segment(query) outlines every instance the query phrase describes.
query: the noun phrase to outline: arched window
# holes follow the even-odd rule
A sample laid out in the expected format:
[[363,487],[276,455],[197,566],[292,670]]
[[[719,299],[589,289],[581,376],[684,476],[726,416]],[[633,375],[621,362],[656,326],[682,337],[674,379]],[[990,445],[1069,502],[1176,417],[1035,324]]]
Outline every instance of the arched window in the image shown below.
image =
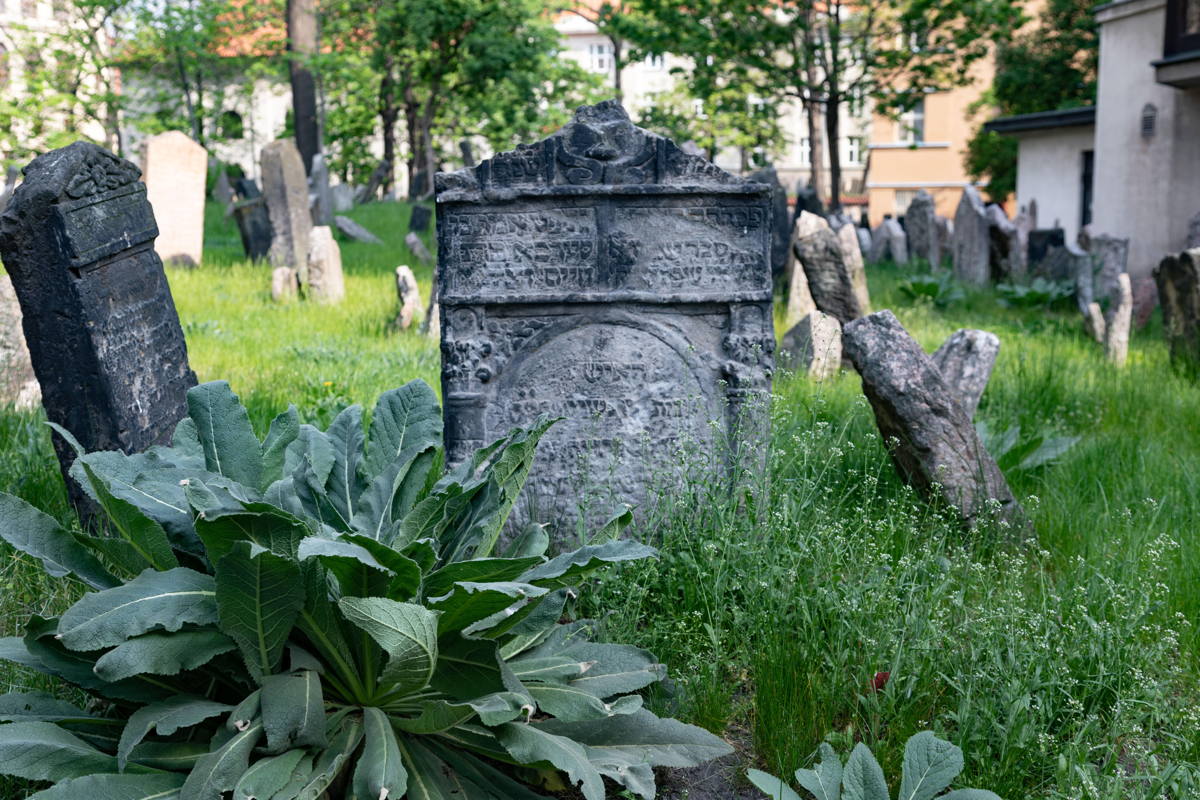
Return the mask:
[[1140,126],[1142,138],[1151,139],[1155,134],[1156,127],[1157,109],[1154,104],[1148,103],[1143,106],[1141,114]]
[[224,139],[231,140],[239,140],[244,138],[244,125],[242,117],[238,112],[231,110],[226,110],[219,115],[218,122],[218,126],[219,136]]

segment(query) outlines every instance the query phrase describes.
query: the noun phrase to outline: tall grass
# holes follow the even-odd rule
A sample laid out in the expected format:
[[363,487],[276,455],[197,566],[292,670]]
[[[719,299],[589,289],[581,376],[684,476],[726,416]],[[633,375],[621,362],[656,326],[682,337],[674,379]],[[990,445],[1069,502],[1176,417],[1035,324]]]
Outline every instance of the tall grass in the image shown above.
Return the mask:
[[[731,502],[724,487],[707,485],[643,511],[638,533],[661,546],[661,559],[618,572],[586,594],[580,612],[604,618],[609,637],[650,647],[668,666],[674,682],[650,702],[750,745],[750,759],[780,775],[807,764],[821,739],[867,741],[891,775],[898,775],[902,743],[915,731],[931,727],[966,750],[964,783],[992,789],[1008,799],[1198,797],[1193,765],[1200,763],[1200,639],[1192,631],[1200,615],[1200,387],[1172,374],[1156,326],[1135,335],[1127,368],[1112,369],[1072,314],[1004,308],[991,291],[973,291],[946,309],[908,299],[897,289],[905,276],[891,267],[869,269],[874,306],[891,308],[928,351],[958,327],[982,327],[1001,336],[1000,360],[976,416],[993,428],[1078,435],[1082,440],[1055,464],[1007,476],[1035,523],[1027,541],[998,546],[985,535],[969,535],[917,499],[896,477],[853,372],[817,385],[798,375],[776,375],[768,469],[755,490]],[[337,306],[271,303],[269,266],[244,263],[232,223],[210,206],[204,267],[168,273],[199,379],[229,379],[261,431],[276,411],[294,402],[304,419],[327,423],[335,411],[416,377],[438,386],[438,346],[426,336],[389,329],[396,310],[391,269],[403,262],[413,267],[427,298],[431,274],[403,248],[407,207],[380,203],[351,214],[384,240],[384,246],[342,242],[348,299]],[[41,414],[0,412],[0,489],[18,494],[66,521],[70,514]],[[29,613],[53,613],[71,599],[68,591],[4,548],[0,579],[0,635],[17,634]],[[30,686],[30,676],[0,663],[0,684]],[[0,784],[0,799],[24,796],[19,786]]]

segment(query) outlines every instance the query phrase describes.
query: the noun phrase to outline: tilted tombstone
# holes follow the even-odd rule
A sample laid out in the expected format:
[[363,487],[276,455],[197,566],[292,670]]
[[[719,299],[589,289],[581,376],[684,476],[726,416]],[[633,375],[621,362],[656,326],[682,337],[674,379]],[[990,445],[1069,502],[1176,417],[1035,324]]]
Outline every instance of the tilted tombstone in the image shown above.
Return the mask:
[[807,221],[802,223],[801,219],[797,219],[790,239],[788,264],[785,270],[787,277],[787,302],[785,314],[785,328],[790,329],[815,310],[816,306],[811,293],[804,267],[798,256],[796,241],[797,237],[808,224],[807,219],[816,215],[801,216]]
[[772,191],[772,212],[773,216],[771,258],[772,276],[784,273],[788,260],[788,249],[791,231],[789,225],[791,216],[788,206],[786,190],[780,181],[774,166],[768,166],[749,175],[747,180],[768,185]]
[[906,213],[906,217],[909,251],[913,257],[925,259],[934,270],[940,266],[940,239],[937,224],[937,217],[933,197],[922,189],[911,202]]
[[761,459],[773,348],[770,262],[771,188],[735,178],[699,157],[689,156],[666,139],[634,126],[618,102],[581,107],[571,122],[547,139],[498,155],[474,168],[437,176],[439,266],[437,273],[442,332],[442,378],[447,456],[452,465],[516,426],[530,426],[541,414],[564,418],[543,439],[515,519],[551,522],[570,532],[581,515],[578,501],[587,497],[583,525],[591,528],[625,503],[647,504],[656,485],[675,486],[688,452],[700,453],[706,480],[719,479],[730,464]]
[[410,232],[422,233],[428,230],[433,214],[432,209],[425,205],[413,205],[408,228]]
[[955,276],[963,282],[975,285],[986,285],[990,277],[989,250],[989,222],[985,207],[975,187],[969,185],[964,188],[954,219],[953,256],[953,268]]
[[1091,237],[1088,250],[1098,270],[1095,281],[1095,294],[1100,297],[1106,297],[1112,299],[1119,288],[1119,275],[1127,272],[1127,261],[1130,240],[1101,234]]
[[851,269],[843,253],[841,242],[822,217],[803,211],[796,224],[794,250],[806,276],[808,287],[816,308],[835,317],[843,324],[859,317],[864,313]]
[[952,389],[968,417],[973,418],[983,393],[987,387],[1000,347],[1000,340],[994,333],[976,329],[960,329],[951,335],[931,356],[947,385]]
[[814,309],[785,334],[779,343],[777,363],[782,368],[803,371],[814,380],[824,380],[837,374],[842,362],[842,325],[837,319]]
[[308,286],[309,296],[318,302],[331,303],[340,302],[345,296],[345,286],[340,249],[329,226],[315,226],[311,231],[308,264],[309,281]]
[[1166,256],[1155,270],[1154,275],[1163,312],[1163,328],[1169,347],[1172,362],[1186,373],[1194,377],[1200,377],[1200,248],[1185,251],[1177,256]]
[[404,241],[409,250],[423,263],[432,263],[434,259],[419,236],[415,233],[410,232],[406,236]]
[[371,244],[383,244],[382,240],[363,226],[348,217],[339,215],[334,217],[334,223],[339,232],[348,237],[356,241]]
[[796,191],[797,198],[793,213],[792,224],[799,219],[801,213],[806,211],[819,216],[824,216],[825,210],[818,193],[811,181],[801,180],[797,182]]
[[391,172],[392,166],[389,160],[383,159],[370,176],[368,184],[362,188],[360,195],[356,198],[356,202],[363,203],[371,202],[377,199],[379,191],[387,179]]
[[992,279],[998,281],[1024,277],[1025,272],[1023,255],[1020,248],[1020,237],[1016,227],[999,205],[993,204],[986,207],[989,226],[989,266]]
[[941,372],[890,311],[884,310],[847,324],[843,331],[843,348],[862,378],[863,391],[874,410],[877,426],[901,478],[928,499],[938,499],[953,509],[966,527],[973,528],[992,517],[1015,528],[1024,525],[1023,513],[996,463],[980,439],[955,390],[950,387]]
[[1084,316],[1084,325],[1086,334],[1096,342],[1103,345],[1106,338],[1106,322],[1100,304],[1096,302],[1092,302],[1088,306]]
[[1065,231],[1059,227],[1051,229],[1034,229],[1029,232],[1027,240],[1026,258],[1027,272],[1031,275],[1045,277],[1044,263],[1052,248],[1056,247],[1060,248],[1065,246]]
[[313,225],[308,199],[307,177],[299,152],[293,140],[289,138],[273,141],[263,148],[261,158],[263,192],[272,230],[272,237],[269,256],[273,265],[290,267],[296,270],[302,287],[308,285],[308,259],[311,233]]
[[1120,273],[1117,277],[1115,290],[1112,294],[1110,310],[1106,318],[1105,339],[1104,338],[1106,356],[1110,362],[1119,367],[1124,365],[1127,359],[1132,322],[1134,302],[1130,278],[1127,273]]
[[[188,364],[186,345],[161,261],[153,248],[158,229],[137,167],[90,143],[78,142],[35,158],[24,170],[25,178],[0,221],[0,254],[20,301],[26,338],[48,419],[69,431],[86,450],[138,451],[169,440],[177,422],[186,414],[186,393],[197,381]],[[53,438],[64,476],[76,454],[62,437]],[[74,480],[66,480],[72,500],[82,508],[85,498]]]
[[332,192],[330,185],[330,177],[324,153],[316,153],[313,157],[309,178],[310,193],[312,198],[311,210],[313,225],[331,225],[334,210]]
[[909,256],[907,236],[899,221],[893,218],[886,218],[881,226],[887,239],[888,254],[894,263],[901,266],[907,265]]
[[270,250],[272,235],[271,223],[266,207],[266,203],[255,181],[247,178],[241,178],[236,181],[237,199],[231,209],[238,227],[245,254],[252,260],[266,259]]
[[476,163],[471,141],[467,139],[464,139],[459,142],[460,153],[465,167],[474,167]]
[[143,145],[143,170],[147,199],[154,210],[160,228],[154,249],[166,265],[199,266],[202,257],[208,156],[206,149],[180,131],[168,131],[146,139]]
[[400,265],[395,268],[395,283],[397,295],[398,307],[397,315],[393,323],[393,327],[401,330],[408,329],[416,318],[422,311],[419,287],[412,271],[407,265]]
[[34,374],[31,358],[25,341],[20,304],[9,276],[0,274],[0,405],[10,405],[21,410],[34,408],[41,403],[40,387]]

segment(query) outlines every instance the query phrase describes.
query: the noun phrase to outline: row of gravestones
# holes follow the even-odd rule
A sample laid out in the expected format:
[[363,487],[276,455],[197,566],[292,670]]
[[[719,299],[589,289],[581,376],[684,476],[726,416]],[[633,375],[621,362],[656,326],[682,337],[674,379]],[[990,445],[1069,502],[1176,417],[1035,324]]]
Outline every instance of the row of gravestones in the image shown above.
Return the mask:
[[[442,378],[447,461],[453,466],[515,426],[529,427],[545,416],[561,417],[541,445],[514,521],[551,520],[565,533],[600,522],[586,509],[647,503],[661,480],[676,481],[689,452],[699,453],[702,472],[730,486],[741,470],[761,470],[773,361],[770,187],[736,178],[631,123],[619,103],[583,107],[565,128],[547,139],[437,179]],[[33,160],[0,223],[0,255],[12,278],[48,418],[73,434],[86,449],[140,450],[166,440],[185,411],[185,391],[196,382],[154,240],[159,232],[136,167],[91,144],[77,143]],[[970,423],[969,402],[886,311],[845,322],[846,353],[857,368],[883,434],[903,443],[891,452],[899,473],[925,493],[945,500],[973,525],[995,500],[1002,519],[1016,519],[1020,511]],[[806,233],[792,250],[807,271],[814,254],[836,259],[843,239],[802,213],[796,227]],[[858,315],[868,303],[844,262],[834,295]],[[68,442],[55,438],[64,475],[75,454]],[[955,367],[970,385],[986,369]],[[809,279],[815,300],[826,288],[814,272]],[[586,499],[593,488],[604,492],[591,507]],[[69,479],[73,500],[83,501],[77,485]],[[973,359],[971,343],[955,351]]]

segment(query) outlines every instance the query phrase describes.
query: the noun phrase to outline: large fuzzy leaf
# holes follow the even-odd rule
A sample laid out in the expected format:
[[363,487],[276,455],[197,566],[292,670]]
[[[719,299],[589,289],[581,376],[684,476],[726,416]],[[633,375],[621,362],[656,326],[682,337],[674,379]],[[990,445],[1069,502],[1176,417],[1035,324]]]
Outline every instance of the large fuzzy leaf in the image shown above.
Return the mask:
[[569,738],[552,734],[540,726],[520,723],[508,723],[497,729],[497,738],[517,762],[524,764],[550,764],[567,775],[572,784],[579,786],[586,800],[604,800],[605,793],[602,777],[590,761],[583,746]]
[[444,700],[426,701],[422,703],[422,710],[420,716],[408,718],[392,718],[393,726],[402,731],[415,734],[427,735],[444,732],[469,721],[477,716],[484,725],[494,726],[532,715],[536,709],[528,695],[506,692],[499,692],[459,703],[451,703]]
[[[526,604],[547,594],[548,590],[531,584],[511,582],[477,583],[464,581],[455,584],[450,594],[429,601],[430,607],[440,613],[438,628],[440,634],[459,631],[475,632],[470,627],[485,620],[495,623],[510,617]],[[487,629],[487,625],[481,625],[478,629]]]
[[325,434],[333,449],[334,460],[324,489],[327,499],[340,519],[339,530],[349,530],[355,513],[357,499],[365,487],[359,469],[365,436],[363,432],[361,407],[354,405],[345,409],[333,420]]
[[195,424],[198,437],[203,449],[206,466],[209,471],[222,475],[249,487],[260,486],[263,467],[261,444],[254,433],[247,412],[226,381],[216,381],[199,385],[189,390],[187,396],[189,415]]
[[844,767],[843,774],[843,800],[889,800],[887,785],[881,768],[867,746],[860,741],[854,748]]
[[[31,780],[57,781],[97,773],[117,773],[117,758],[100,751],[58,726],[48,722],[32,721],[0,725],[0,773]],[[135,771],[146,772],[146,768],[138,767]]]
[[439,639],[439,656],[438,667],[430,681],[433,688],[458,701],[465,702],[499,692],[520,692],[523,688],[507,666],[500,658],[497,643],[486,639],[470,639],[457,634],[451,634]]
[[521,676],[523,670],[522,665],[550,657],[560,658],[583,667],[578,674],[569,678],[568,683],[572,686],[600,698],[636,691],[664,678],[666,674],[665,667],[657,662],[649,652],[633,646],[590,642],[577,637],[564,640],[555,639],[553,645],[538,649],[535,654],[511,661],[512,668]]
[[434,468],[438,461],[438,453],[433,447],[418,451],[407,451],[373,477],[357,498],[354,516],[351,523],[354,530],[375,540],[384,540],[393,528],[395,520],[402,518],[412,507],[422,492],[427,489]]
[[163,736],[169,736],[180,730],[191,727],[230,710],[230,706],[201,698],[185,696],[178,696],[160,702],[144,706],[133,713],[126,724],[119,741],[117,752],[118,768],[123,771],[131,753],[152,730]]
[[339,600],[339,607],[348,621],[367,632],[388,655],[388,661],[382,676],[383,681],[393,684],[401,691],[416,692],[428,685],[438,659],[437,615],[420,605],[401,603],[381,598],[361,598],[347,597]]
[[234,735],[217,750],[201,758],[189,774],[180,794],[180,800],[222,800],[224,792],[231,791],[248,767],[251,753],[262,735],[262,723],[257,723]]
[[236,645],[231,639],[218,631],[202,629],[172,633],[151,633],[129,639],[103,655],[96,662],[94,670],[101,679],[112,682],[142,674],[173,675],[202,666],[220,654],[233,650]]
[[119,537],[130,545],[144,564],[157,570],[168,570],[179,565],[166,532],[160,524],[142,513],[136,506],[112,495],[103,481],[98,478],[88,464],[84,463],[83,468],[91,483],[96,496],[107,517],[109,524]]
[[96,589],[110,588],[120,583],[74,535],[61,527],[56,520],[17,497],[0,492],[0,538],[17,550],[39,560],[48,574],[55,578],[71,574]]
[[440,745],[430,737],[403,737],[400,741],[405,762],[410,771],[408,800],[457,800],[461,798],[502,798],[506,800],[548,800],[544,797],[464,750]]
[[391,570],[379,563],[371,552],[359,545],[347,540],[312,536],[305,539],[299,544],[298,555],[300,560],[316,559],[336,577],[342,595],[361,597],[377,596],[385,593],[394,575]]
[[436,395],[431,387],[422,380],[413,380],[403,386],[381,394],[372,413],[365,465],[371,475],[379,475],[404,452],[441,446],[443,429],[442,416]]
[[295,557],[299,543],[311,533],[309,527],[303,520],[269,504],[254,502],[246,503],[235,501],[236,505],[222,508],[206,510],[196,521],[196,531],[205,544],[208,558],[216,564],[238,540],[251,542],[280,556]]
[[951,791],[939,797],[938,800],[1002,800],[999,795],[987,790],[972,788],[965,788]]
[[356,798],[363,800],[400,800],[406,792],[408,775],[402,761],[396,735],[385,713],[378,708],[366,707],[363,711],[365,746],[353,776],[352,789]]
[[538,556],[519,558],[495,558],[479,559],[450,563],[426,576],[423,582],[423,593],[428,597],[439,597],[452,591],[455,583],[462,581],[475,582],[494,582],[513,581],[532,567],[541,564],[544,560]]
[[40,692],[30,693],[10,693],[0,696],[0,723],[28,721],[62,722],[61,721],[95,719],[92,715],[65,701],[57,699],[48,694]]
[[362,741],[362,727],[356,720],[345,720],[337,734],[333,737],[329,747],[323,751],[317,759],[307,780],[295,796],[299,800],[317,800],[348,765],[352,755]]
[[252,675],[258,679],[275,671],[285,643],[304,604],[304,588],[300,568],[296,563],[255,546],[246,542],[237,542],[217,564],[216,585],[216,604],[219,611],[220,629],[236,641]]
[[596,752],[598,758],[619,758],[628,763],[667,767],[691,767],[731,753],[733,749],[723,740],[700,728],[671,719],[660,718],[643,708],[631,714],[603,720],[583,722],[565,722],[550,720],[531,726],[550,734],[566,737]]
[[363,548],[373,556],[377,562],[392,572],[393,576],[386,590],[386,595],[389,599],[403,601],[413,598],[417,593],[422,581],[422,568],[415,560],[394,550],[384,543],[359,534],[345,533],[340,537],[345,541],[355,544]]
[[529,692],[536,702],[539,710],[564,722],[577,722],[602,719],[634,713],[642,708],[642,698],[638,695],[628,695],[606,702],[587,692],[570,684],[541,683],[528,686]]
[[798,769],[795,774],[798,783],[815,796],[817,800],[840,800],[843,770],[840,760],[829,743],[822,742],[819,749],[820,761],[813,769]]
[[87,651],[116,646],[128,638],[154,630],[178,631],[184,624],[207,625],[217,621],[216,587],[212,577],[186,568],[179,567],[161,572],[149,568],[126,584],[102,591],[87,594],[62,615],[57,634],[65,646],[75,650]]
[[314,670],[302,670],[295,674],[272,675],[264,678],[261,693],[262,720],[268,743],[268,752],[275,754],[294,748],[326,746],[326,719],[320,677]]
[[129,758],[132,763],[155,769],[186,772],[194,768],[201,759],[209,755],[211,743],[173,741],[175,742],[143,742],[131,752]]
[[[750,769],[747,773],[747,779],[771,800],[801,800],[800,796],[782,779],[757,769]],[[825,800],[818,795],[819,800]],[[840,794],[840,783],[838,789]]]
[[964,764],[962,751],[952,743],[938,738],[932,731],[922,731],[909,738],[905,747],[902,777],[898,800],[929,800],[946,788],[963,769]]
[[297,749],[275,756],[259,760],[249,767],[236,784],[233,791],[233,800],[269,800],[286,787],[305,756],[305,751]]
[[655,557],[658,551],[653,548],[630,540],[616,540],[597,545],[587,545],[571,552],[562,554],[523,573],[516,580],[551,587],[575,585],[582,578],[606,564]]
[[261,472],[257,489],[264,490],[271,484],[283,478],[285,474],[286,450],[299,436],[300,426],[297,410],[294,405],[290,405],[286,411],[276,416],[269,426],[268,433],[261,446]]
[[183,775],[170,773],[140,775],[98,774],[66,780],[30,796],[27,800],[177,800],[180,788],[186,779]]

